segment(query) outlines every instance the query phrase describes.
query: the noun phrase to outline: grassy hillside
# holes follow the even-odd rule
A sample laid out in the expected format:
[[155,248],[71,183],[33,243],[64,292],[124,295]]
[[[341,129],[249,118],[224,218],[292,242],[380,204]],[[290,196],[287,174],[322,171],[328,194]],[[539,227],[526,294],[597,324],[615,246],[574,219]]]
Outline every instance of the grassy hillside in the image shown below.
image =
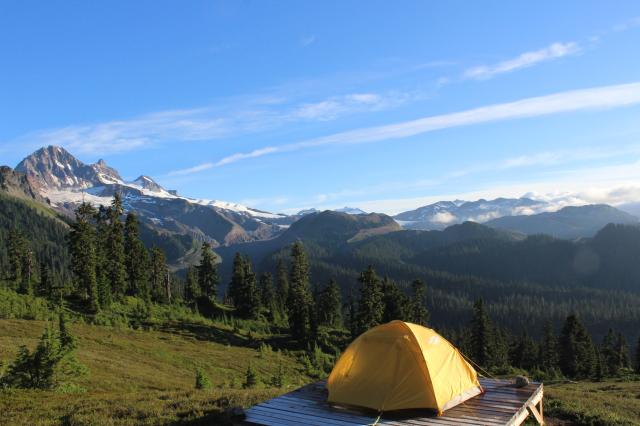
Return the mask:
[[625,379],[611,380],[599,382],[582,382],[545,386],[545,410],[548,420],[552,420],[551,424],[607,425],[640,425],[640,380]]
[[[272,351],[256,349],[260,340],[234,333],[231,329],[176,322],[160,326],[158,330],[145,331],[96,326],[76,323],[71,327],[78,340],[77,357],[91,372],[79,382],[86,392],[66,394],[50,391],[14,390],[0,391],[1,424],[21,425],[86,424],[122,425],[182,423],[195,424],[221,421],[218,416],[225,407],[252,404],[284,392],[312,379],[305,375],[305,367],[292,356]],[[5,364],[14,358],[19,344],[34,348],[45,325],[44,321],[14,320],[0,320],[0,361]],[[202,368],[211,380],[214,387],[210,391],[194,389],[196,367]],[[261,382],[256,388],[244,390],[242,385],[249,362],[254,367]],[[281,363],[284,369],[286,386],[282,388],[270,388],[267,384],[276,373]]]

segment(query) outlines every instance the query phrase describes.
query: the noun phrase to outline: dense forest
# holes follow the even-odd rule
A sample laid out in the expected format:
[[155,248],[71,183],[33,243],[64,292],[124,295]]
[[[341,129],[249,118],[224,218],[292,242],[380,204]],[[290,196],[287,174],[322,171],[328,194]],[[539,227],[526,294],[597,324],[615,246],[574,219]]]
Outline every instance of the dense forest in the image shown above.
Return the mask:
[[[432,234],[397,232],[360,241],[347,250],[337,239],[350,236],[321,234],[324,240],[295,241],[265,257],[255,270],[251,257],[236,251],[232,258],[228,278],[220,273],[217,255],[206,241],[199,249],[200,259],[182,275],[170,272],[164,251],[156,246],[147,247],[141,239],[140,226],[134,212],[125,213],[118,193],[110,206],[97,208],[85,203],[76,208],[75,220],[66,222],[17,200],[3,198],[2,283],[6,291],[47,299],[51,309],[71,309],[84,315],[87,321],[99,322],[125,299],[138,300],[138,311],[128,320],[143,321],[154,305],[187,309],[197,315],[263,324],[267,328],[286,332],[291,339],[283,345],[308,351],[317,359],[326,359],[317,365],[326,375],[333,360],[351,339],[373,326],[396,319],[433,326],[459,346],[481,369],[500,373],[518,368],[538,377],[607,377],[639,367],[640,346],[633,358],[630,340],[637,341],[631,324],[638,319],[637,294],[608,291],[574,282],[534,284],[503,277],[482,278],[472,275],[478,262],[450,262],[463,270],[443,272],[400,261],[407,256],[455,256],[467,252],[480,256],[483,250],[469,248],[491,243],[494,248],[506,243],[518,248],[504,251],[505,270],[511,270],[510,260],[527,253],[523,247],[539,247],[541,240],[568,251],[574,243],[539,237],[515,240],[507,234],[471,224]],[[578,244],[595,247],[612,243],[608,234],[622,231],[614,226],[604,229],[594,240]],[[398,246],[397,240],[426,238],[431,240],[413,246]],[[415,249],[430,245],[435,252]],[[552,256],[540,249],[540,257]],[[547,271],[546,277],[558,272]]]

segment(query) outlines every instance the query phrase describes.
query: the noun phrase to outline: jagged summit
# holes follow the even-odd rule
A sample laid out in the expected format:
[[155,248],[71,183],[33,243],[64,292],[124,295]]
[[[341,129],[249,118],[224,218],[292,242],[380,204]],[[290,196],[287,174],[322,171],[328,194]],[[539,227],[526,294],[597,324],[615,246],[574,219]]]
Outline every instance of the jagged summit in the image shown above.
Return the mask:
[[17,165],[16,170],[25,174],[38,184],[39,188],[73,188],[82,189],[105,184],[121,183],[122,179],[116,170],[109,167],[103,159],[94,164],[86,164],[76,158],[62,147],[56,146],[47,146],[39,149],[24,159]]
[[61,146],[48,146],[37,150],[21,161],[16,168],[27,180],[39,195],[50,201],[52,207],[67,214],[73,211],[81,202],[88,202],[94,205],[108,205],[116,191],[122,195],[125,209],[136,213],[141,220],[166,231],[190,236],[219,245],[269,238],[282,232],[293,220],[287,216],[262,211],[234,203],[216,200],[195,199],[179,196],[176,191],[167,191],[149,176],[141,175],[133,182],[125,181],[115,169],[111,167],[102,159],[92,164],[86,164],[76,158]]
[[150,191],[155,192],[160,192],[164,191],[164,188],[148,176],[142,175],[132,182],[132,183]]

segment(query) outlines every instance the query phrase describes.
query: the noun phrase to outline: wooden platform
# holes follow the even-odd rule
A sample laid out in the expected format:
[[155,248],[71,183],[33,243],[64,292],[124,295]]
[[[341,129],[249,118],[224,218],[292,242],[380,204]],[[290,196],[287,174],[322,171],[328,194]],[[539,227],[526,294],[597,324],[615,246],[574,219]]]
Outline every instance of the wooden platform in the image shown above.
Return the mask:
[[[542,410],[543,388],[542,383],[532,383],[522,388],[515,388],[509,380],[480,379],[485,392],[447,411],[440,417],[426,410],[415,410],[384,414],[378,422],[379,425],[412,426],[431,425],[460,426],[483,425],[520,425],[528,416],[533,416],[539,424],[543,424]],[[243,425],[288,425],[333,426],[371,425],[376,421],[377,413],[341,407],[333,407],[326,402],[327,394],[324,382],[317,382],[257,405],[247,410]]]

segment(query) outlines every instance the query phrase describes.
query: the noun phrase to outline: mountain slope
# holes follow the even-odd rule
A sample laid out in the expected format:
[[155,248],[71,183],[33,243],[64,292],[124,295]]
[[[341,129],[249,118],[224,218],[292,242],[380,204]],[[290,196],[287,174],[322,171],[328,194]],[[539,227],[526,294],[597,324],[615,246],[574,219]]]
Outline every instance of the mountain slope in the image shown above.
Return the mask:
[[496,228],[520,232],[524,234],[545,234],[560,238],[568,238],[568,239],[593,236],[608,223],[627,224],[638,224],[638,218],[608,205],[588,205],[576,207],[571,206],[563,208],[556,212],[546,212],[534,215],[512,216],[507,216],[491,220],[485,223],[488,226]]
[[237,204],[214,200],[192,199],[180,196],[174,191],[168,191],[148,176],[142,175],[132,182],[125,182],[117,171],[101,160],[94,164],[86,164],[76,158],[61,147],[50,146],[38,150],[27,157],[18,164],[16,170],[24,174],[40,196],[49,200],[54,208],[69,215],[83,201],[98,205],[108,205],[116,191],[122,195],[125,208],[138,214],[142,221],[151,227],[174,234],[211,242],[215,246],[272,238],[282,232],[282,227],[291,223],[293,219],[285,215],[269,213]]
[[39,192],[27,175],[16,171],[7,166],[0,166],[0,192],[5,194],[11,196],[27,200],[31,200],[43,203],[48,203],[48,200],[41,196]]

